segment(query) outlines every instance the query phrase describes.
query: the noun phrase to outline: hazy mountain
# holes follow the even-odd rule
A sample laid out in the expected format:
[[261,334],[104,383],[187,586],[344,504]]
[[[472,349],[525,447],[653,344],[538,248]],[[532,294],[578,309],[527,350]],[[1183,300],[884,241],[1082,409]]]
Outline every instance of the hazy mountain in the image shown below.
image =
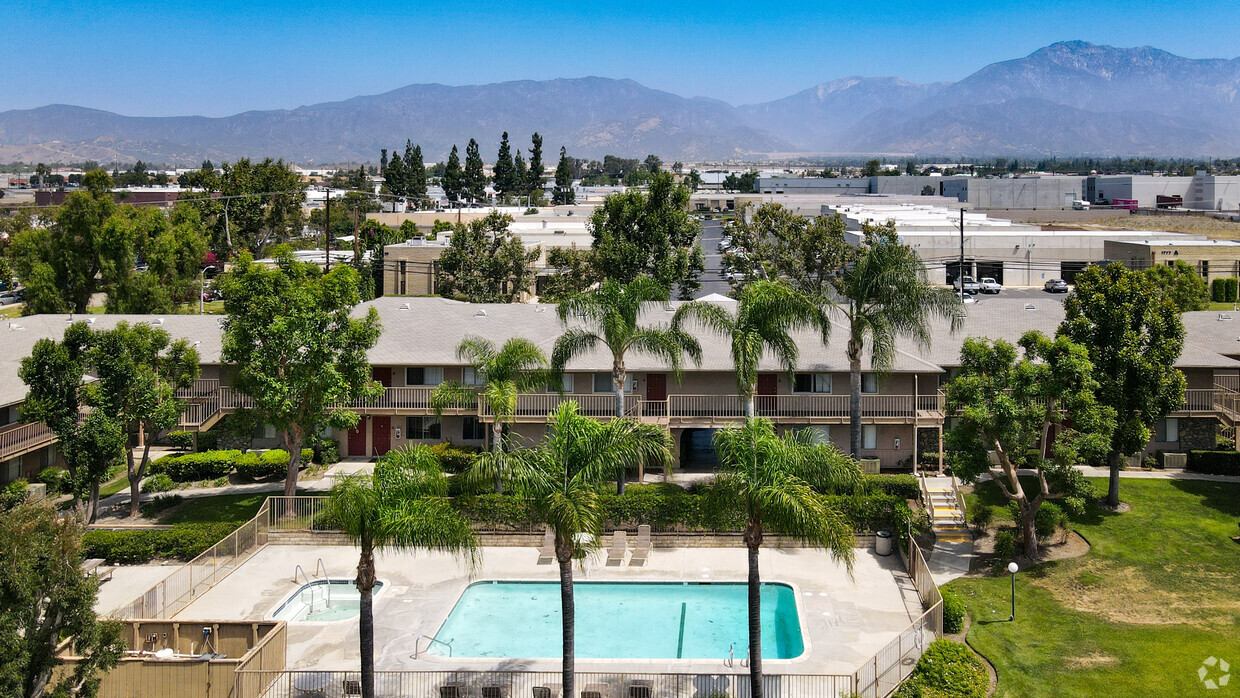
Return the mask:
[[751,158],[770,152],[905,153],[964,156],[1058,154],[1229,156],[1240,154],[1240,59],[1187,59],[1151,47],[1117,48],[1075,41],[1057,43],[1022,58],[989,65],[956,83],[915,84],[893,77],[839,79],[772,102],[735,107],[707,98],[685,98],[625,80],[593,78],[509,82],[475,86],[411,85],[387,93],[283,110],[247,112],[227,117],[128,117],[92,109],[59,105],[0,113],[0,160],[132,159],[187,164],[247,156],[278,156],[298,162],[376,161],[379,149],[401,147],[408,137],[421,144],[429,160],[442,158],[451,146],[479,137],[485,159],[493,157],[502,130],[523,148],[534,130],[544,134],[544,160],[550,162],[562,144],[576,157],[660,155],[665,160]]

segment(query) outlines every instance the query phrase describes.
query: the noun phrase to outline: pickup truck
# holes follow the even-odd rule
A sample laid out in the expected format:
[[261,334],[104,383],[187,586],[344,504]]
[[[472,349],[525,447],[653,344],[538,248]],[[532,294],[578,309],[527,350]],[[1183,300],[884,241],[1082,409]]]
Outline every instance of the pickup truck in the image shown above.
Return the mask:
[[1001,292],[1003,288],[1002,285],[993,278],[989,277],[983,277],[979,283],[980,292],[987,294],[997,294]]
[[963,281],[963,293],[968,294],[976,294],[981,290],[978,282],[971,276],[966,275],[954,282],[954,288],[961,290]]

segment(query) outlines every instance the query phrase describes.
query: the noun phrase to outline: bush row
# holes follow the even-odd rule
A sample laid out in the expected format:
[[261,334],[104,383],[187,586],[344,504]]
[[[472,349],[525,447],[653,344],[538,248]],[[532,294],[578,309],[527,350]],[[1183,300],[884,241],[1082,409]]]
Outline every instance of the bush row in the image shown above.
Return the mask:
[[1211,297],[1212,301],[1225,303],[1237,301],[1237,295],[1240,290],[1240,279],[1234,278],[1222,278],[1214,279],[1211,283]]
[[1222,475],[1240,475],[1240,452],[1234,451],[1204,451],[1198,450],[1188,452],[1186,470],[1207,474]]
[[[240,476],[253,480],[258,479],[282,477],[286,474],[290,456],[284,449],[272,449],[261,453],[243,453],[238,450],[222,450],[164,456],[153,462],[150,469],[152,476],[165,476],[176,482],[187,482],[225,477],[235,469]],[[312,449],[307,448],[301,450],[301,463],[310,464],[314,454]]]
[[989,690],[989,676],[981,660],[966,645],[945,639],[939,639],[931,643],[916,665],[912,673],[893,695],[894,698],[985,698]]
[[211,523],[177,524],[170,529],[108,530],[93,530],[85,532],[83,536],[84,553],[87,558],[103,558],[111,563],[128,564],[143,564],[153,559],[166,558],[188,560],[195,557],[231,533],[238,526],[239,522],[215,522]]

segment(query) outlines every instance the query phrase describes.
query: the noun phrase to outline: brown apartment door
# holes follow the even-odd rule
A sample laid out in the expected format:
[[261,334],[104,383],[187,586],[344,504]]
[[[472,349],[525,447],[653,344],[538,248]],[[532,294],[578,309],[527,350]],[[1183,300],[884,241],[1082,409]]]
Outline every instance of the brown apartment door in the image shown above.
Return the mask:
[[666,414],[667,386],[667,375],[662,373],[648,373],[646,377],[646,401],[651,404],[643,405],[644,413],[655,416],[661,416]]
[[756,414],[761,415],[769,415],[773,413],[776,406],[777,382],[777,374],[759,374],[756,388],[755,409]]
[[366,433],[365,428],[366,420],[363,416],[356,426],[348,431],[348,455],[353,456],[366,456]]
[[375,416],[370,420],[372,425],[371,430],[372,448],[374,456],[381,456],[386,454],[390,450],[391,442],[391,418],[388,416]]
[[378,381],[385,387],[392,387],[392,369],[389,367],[372,367],[372,379]]

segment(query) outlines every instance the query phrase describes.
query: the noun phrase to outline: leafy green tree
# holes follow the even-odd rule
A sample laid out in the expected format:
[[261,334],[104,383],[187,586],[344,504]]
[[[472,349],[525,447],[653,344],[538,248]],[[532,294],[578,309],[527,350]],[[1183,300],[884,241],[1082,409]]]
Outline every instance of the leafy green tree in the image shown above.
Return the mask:
[[1145,269],[1145,274],[1149,276],[1154,288],[1166,296],[1180,313],[1208,309],[1209,292],[1205,281],[1193,267],[1180,260],[1175,260],[1173,265],[1155,265]]
[[659,174],[662,170],[663,161],[659,157],[653,154],[649,154],[643,162],[643,168],[652,174]]
[[[558,304],[558,316],[567,329],[556,341],[552,355],[552,371],[559,377],[572,359],[591,354],[600,344],[608,349],[613,357],[612,376],[615,398],[615,418],[626,417],[624,396],[627,383],[626,357],[629,353],[646,355],[664,361],[678,380],[682,366],[682,357],[687,356],[700,364],[702,348],[695,338],[680,327],[680,319],[674,316],[670,324],[647,325],[640,322],[643,307],[655,303],[666,303],[669,299],[666,289],[648,277],[640,277],[625,285],[611,280],[605,281],[594,290],[573,296]],[[617,473],[617,493],[624,495],[626,473]]]
[[757,279],[783,280],[795,289],[815,298],[830,298],[832,294],[832,281],[852,257],[853,248],[845,239],[846,223],[839,215],[817,217],[811,220],[775,203],[764,203],[755,208],[750,204],[743,204],[734,219],[725,223],[725,232],[731,237],[732,247],[724,256],[726,267],[744,275],[738,286]]
[[757,189],[758,175],[757,171],[749,171],[738,176],[734,173],[730,173],[725,178],[722,185],[724,189],[728,191],[745,192],[755,192]]
[[601,276],[627,284],[641,275],[649,275],[666,288],[678,287],[680,298],[688,300],[700,287],[699,276],[704,270],[704,258],[697,241],[701,224],[687,212],[689,188],[674,183],[672,173],[661,173],[652,181],[648,193],[630,191],[609,195],[591,216],[589,223]]
[[1098,402],[1115,411],[1116,427],[1112,433],[1107,459],[1110,474],[1107,503],[1111,508],[1119,505],[1119,470],[1124,456],[1141,450],[1149,440],[1154,421],[1179,407],[1184,399],[1185,377],[1175,366],[1183,347],[1184,329],[1175,305],[1169,297],[1156,289],[1150,276],[1142,272],[1127,270],[1120,262],[1102,266],[1092,266],[1077,275],[1075,291],[1065,299],[1065,318],[1058,332],[1086,348],[1100,387],[1097,392]]
[[125,462],[127,439],[121,424],[104,410],[93,410],[67,433],[65,440],[61,442],[61,451],[70,472],[70,483],[78,501],[85,499],[84,508],[79,508],[80,517],[89,523],[97,521],[100,484],[109,476],[113,467]]
[[543,175],[544,166],[542,153],[543,137],[536,132],[531,135],[532,146],[527,174],[525,178],[526,194],[538,201],[543,200]]
[[471,384],[460,381],[446,381],[437,386],[430,396],[430,403],[438,416],[443,410],[480,401],[493,416],[490,450],[492,456],[485,466],[494,482],[496,493],[502,493],[508,464],[508,452],[503,439],[505,426],[513,422],[519,393],[545,389],[552,377],[545,355],[533,342],[523,338],[511,338],[498,348],[491,341],[478,337],[465,337],[458,346],[456,352],[458,358],[469,362],[476,380]]
[[[184,404],[176,395],[178,390],[190,387],[200,375],[198,352],[184,338],[173,341],[165,330],[144,323],[134,324],[119,322],[114,329],[94,332],[86,356],[86,369],[98,379],[85,386],[83,400],[95,412],[100,412],[120,425],[126,438],[124,450],[130,487],[130,517],[139,516],[140,483],[147,470],[151,445],[177,426]],[[140,458],[134,458],[137,447],[142,449]]]
[[595,261],[595,252],[591,249],[579,249],[574,245],[569,247],[552,247],[547,252],[546,264],[555,272],[541,278],[544,285],[539,299],[551,303],[558,303],[578,293],[583,293],[601,281]]
[[466,149],[466,156],[462,178],[462,185],[464,196],[474,202],[480,202],[486,199],[486,192],[487,178],[484,171],[484,165],[477,141],[471,138]]
[[861,483],[861,472],[855,461],[841,456],[830,444],[814,444],[809,432],[792,433],[779,438],[769,420],[748,418],[743,426],[721,429],[715,433],[714,444],[719,460],[718,473],[707,494],[707,509],[721,515],[741,511],[745,521],[743,539],[748,552],[748,617],[750,696],[761,698],[764,694],[762,675],[761,581],[759,567],[759,554],[766,533],[789,537],[828,551],[834,559],[845,563],[851,573],[854,557],[854,531],[843,514],[815,493],[812,481],[852,490]]
[[408,446],[388,453],[376,464],[374,475],[355,475],[343,478],[332,487],[326,515],[360,548],[355,584],[360,596],[359,635],[361,662],[361,695],[365,698],[374,698],[374,642],[373,595],[376,584],[375,551],[396,550],[426,550],[459,554],[474,564],[480,555],[476,539],[468,523],[452,506],[448,497],[448,483],[435,453],[425,446]]
[[866,162],[861,174],[864,177],[871,177],[880,175],[882,172],[882,164],[878,159],[873,159]]
[[100,236],[104,223],[117,210],[113,200],[111,179],[102,169],[87,173],[84,182],[85,189],[70,193],[61,207],[56,211],[52,226],[26,229],[14,238],[10,252],[18,278],[26,285],[27,301],[23,313],[84,313],[93,294],[100,290],[101,242]]
[[[1085,499],[1092,495],[1092,487],[1074,467],[1083,458],[1107,453],[1114,424],[1114,411],[1099,404],[1094,396],[1099,387],[1086,349],[1061,335],[1052,340],[1033,330],[1023,335],[1019,343],[1024,356],[1018,356],[1016,347],[1003,340],[966,339],[962,349],[960,373],[947,386],[947,410],[960,416],[945,435],[953,471],[971,484],[992,471],[989,451],[996,454],[1001,472],[993,478],[1003,495],[1018,506],[1026,557],[1036,562],[1039,554],[1035,523],[1037,512],[1045,501],[1066,498],[1073,510],[1083,510]],[[1017,475],[1018,469],[1035,471],[1038,490],[1030,496]]]
[[[0,694],[24,698],[67,696],[93,698],[98,695],[102,675],[116,666],[125,649],[121,622],[100,620],[94,611],[99,583],[96,576],[82,572],[82,525],[72,517],[59,518],[54,508],[44,503],[26,503],[0,514],[0,624],[0,681]],[[82,657],[70,671],[56,672],[61,663],[55,652],[64,639],[69,639],[75,656]]]
[[[156,208],[121,206],[105,221],[99,234],[101,288],[107,292],[106,310],[111,313],[147,314],[172,312],[178,304],[193,302],[198,290],[197,274],[209,249],[197,209],[187,204],[178,204],[168,216]],[[140,272],[137,267],[143,261],[147,268]]]
[[280,257],[275,269],[256,264],[246,254],[223,279],[226,319],[223,324],[222,361],[235,368],[234,388],[253,400],[253,410],[264,424],[270,424],[281,432],[290,460],[285,486],[286,497],[295,495],[302,446],[306,435],[318,433],[324,424],[340,429],[352,428],[358,421],[358,414],[340,405],[381,394],[382,387],[372,379],[367,353],[377,340],[381,330],[377,311],[371,308],[363,318],[351,318],[352,309],[360,300],[356,270],[347,265],[338,265],[325,275],[315,264],[300,263],[290,256]]
[[671,440],[668,431],[657,426],[624,418],[603,422],[579,415],[577,402],[565,401],[548,418],[548,437],[535,448],[522,450],[513,456],[514,489],[518,495],[529,500],[539,520],[553,532],[560,579],[562,627],[562,696],[575,696],[575,611],[572,564],[599,546],[603,515],[598,486],[618,471],[626,471],[639,463],[668,464],[671,460]]
[[929,323],[932,318],[950,318],[954,330],[958,325],[959,298],[950,289],[940,288],[930,282],[923,262],[912,248],[900,242],[892,222],[879,226],[865,225],[865,238],[844,270],[831,281],[837,295],[835,304],[848,323],[849,341],[846,349],[850,370],[850,447],[852,455],[858,456],[862,445],[861,403],[862,381],[862,358],[868,339],[872,370],[881,375],[891,370],[896,354],[896,342],[901,338],[907,338],[926,348],[931,342]]
[[449,155],[441,180],[441,184],[449,200],[453,202],[460,202],[464,196],[463,174],[456,144],[454,144]]
[[403,160],[398,153],[394,152],[393,156],[384,170],[384,178],[386,187],[391,194],[398,197],[403,197],[407,196],[406,177]]
[[519,237],[514,236],[507,230],[514,220],[511,216],[493,211],[484,218],[456,225],[448,247],[439,258],[436,279],[436,292],[446,297],[463,296],[470,302],[514,302],[534,286],[534,265],[539,255],[538,249],[527,249]]
[[697,169],[691,169],[689,173],[683,178],[683,183],[690,188],[691,191],[696,191],[703,185],[703,179]]
[[514,172],[514,165],[507,132],[505,131],[502,136],[496,161],[493,168],[494,187],[501,196],[506,196],[516,192],[518,181]]
[[575,201],[575,191],[573,187],[573,176],[565,148],[561,147],[560,156],[554,176],[553,205],[573,205]]
[[[531,193],[531,188],[528,182],[529,173],[521,148],[516,148],[513,158],[513,189],[519,202],[521,198],[529,197]],[[528,200],[529,205],[535,205],[534,200]]]
[[692,319],[708,330],[729,338],[738,391],[743,403],[746,418],[754,416],[759,363],[765,353],[769,350],[789,373],[796,369],[798,353],[797,341],[790,335],[794,330],[811,327],[820,331],[822,340],[826,345],[830,331],[830,321],[822,304],[784,285],[769,281],[758,281],[739,291],[735,313],[721,305],[697,302],[687,304],[678,309],[674,325],[678,329]]
[[246,250],[257,257],[271,244],[283,243],[301,232],[303,224],[302,207],[305,201],[305,185],[295,171],[281,160],[266,159],[256,163],[242,157],[234,163],[223,163],[220,173],[206,168],[193,173],[186,173],[179,178],[183,187],[192,187],[193,191],[183,191],[178,198],[198,208],[202,221],[209,231],[212,251],[221,259],[228,259],[236,251]]

